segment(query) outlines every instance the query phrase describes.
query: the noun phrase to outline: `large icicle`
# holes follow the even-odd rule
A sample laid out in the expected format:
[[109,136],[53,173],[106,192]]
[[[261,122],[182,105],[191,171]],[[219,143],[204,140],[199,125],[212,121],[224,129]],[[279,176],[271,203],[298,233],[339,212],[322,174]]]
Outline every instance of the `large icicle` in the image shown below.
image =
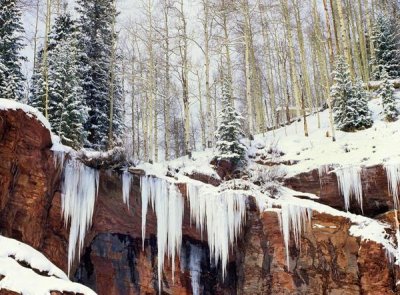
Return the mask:
[[388,188],[393,197],[394,207],[397,211],[399,207],[398,189],[400,182],[400,163],[389,163],[384,166],[386,171],[388,184]]
[[280,220],[281,230],[283,235],[285,247],[287,264],[289,269],[290,264],[289,245],[290,237],[290,233],[292,232],[294,239],[296,247],[300,248],[301,235],[307,225],[311,220],[312,210],[307,208],[298,206],[288,203],[282,203],[281,208],[281,216]]
[[62,187],[62,212],[66,226],[70,222],[69,246],[68,251],[68,276],[74,259],[76,256],[76,248],[78,248],[78,257],[79,257],[84,244],[85,235],[91,225],[95,202],[98,190],[99,178],[99,172],[96,170],[88,167],[79,161],[71,158],[66,164],[64,172],[64,179]]
[[200,295],[200,284],[201,268],[202,252],[200,247],[193,244],[190,244],[190,250],[189,267],[191,278],[191,282],[193,295]]
[[[400,228],[398,220],[399,201],[398,194],[398,189],[400,181],[400,163],[388,163],[384,166],[386,171],[389,191],[392,194],[394,207],[395,211],[396,237],[397,243],[397,255],[396,259],[399,260],[400,258],[400,249],[399,245],[400,241]],[[390,258],[390,255],[387,256]]]
[[124,204],[126,204],[129,210],[129,199],[131,186],[133,179],[133,178],[131,173],[127,171],[124,171],[122,175],[122,182],[123,200]]
[[207,224],[207,237],[211,256],[214,260],[216,264],[221,263],[223,277],[225,277],[226,269],[229,257],[229,246],[235,242],[245,220],[246,208],[246,198],[243,194],[232,191],[228,191],[220,193],[214,190],[210,190],[203,186],[197,188],[194,184],[188,183],[187,188],[189,199],[192,220],[195,222],[197,228],[202,231],[205,229],[204,224]]
[[161,290],[161,284],[162,272],[164,264],[165,255],[167,254],[172,261],[172,271],[174,276],[176,254],[180,254],[182,235],[182,222],[184,210],[184,200],[179,190],[175,184],[168,183],[166,180],[146,176],[141,178],[142,208],[142,232],[143,244],[145,239],[145,233],[147,209],[148,204],[150,203],[157,216],[157,236],[158,258],[158,274],[159,290]]
[[342,194],[344,198],[345,208],[348,212],[350,205],[350,198],[351,196],[355,197],[362,211],[363,211],[362,185],[361,178],[361,171],[362,171],[361,167],[352,166],[343,167],[335,170],[335,174],[337,175],[338,185]]

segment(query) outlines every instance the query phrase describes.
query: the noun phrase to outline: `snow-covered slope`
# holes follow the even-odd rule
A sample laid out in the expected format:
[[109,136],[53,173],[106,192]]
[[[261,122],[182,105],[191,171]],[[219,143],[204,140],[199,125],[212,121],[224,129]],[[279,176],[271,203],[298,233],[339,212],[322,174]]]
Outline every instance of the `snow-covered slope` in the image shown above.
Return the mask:
[[53,291],[78,293],[88,295],[92,295],[97,294],[90,289],[82,285],[70,281],[64,272],[51,263],[45,256],[31,247],[18,241],[0,236],[0,289],[12,291],[24,295],[42,295],[49,294]]
[[[261,144],[266,147],[262,150],[253,149],[253,151],[262,154],[268,154],[268,150],[272,149],[284,154],[278,159],[282,162],[292,162],[291,166],[282,166],[288,177],[326,165],[331,165],[335,168],[350,166],[370,166],[378,164],[393,163],[400,162],[400,121],[389,123],[384,120],[382,104],[379,99],[374,99],[369,102],[369,107],[372,112],[372,116],[374,121],[372,128],[351,133],[336,130],[336,141],[332,143],[332,138],[326,136],[327,132],[331,133],[328,118],[329,114],[328,110],[308,117],[309,137],[305,137],[303,131],[303,120],[277,130],[269,132],[265,135],[257,135],[254,145]],[[318,115],[320,118],[320,128],[318,128]]]

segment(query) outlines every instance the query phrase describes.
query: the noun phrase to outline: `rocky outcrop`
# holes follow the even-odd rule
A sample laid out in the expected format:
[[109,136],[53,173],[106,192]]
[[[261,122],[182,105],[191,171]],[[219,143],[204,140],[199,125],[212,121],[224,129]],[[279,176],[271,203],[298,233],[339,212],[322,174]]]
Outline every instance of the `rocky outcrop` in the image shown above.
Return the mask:
[[[180,260],[177,259],[173,279],[171,262],[166,263],[162,279],[162,294],[397,294],[397,267],[390,263],[382,246],[372,241],[363,241],[349,234],[351,222],[346,218],[313,212],[313,217],[302,235],[299,248],[291,239],[289,247],[289,267],[276,210],[259,212],[254,201],[247,203],[247,221],[231,255],[225,280],[221,276],[220,267],[210,263],[210,254],[206,242],[190,222],[188,208],[186,208],[183,224],[183,242]],[[0,111],[0,232],[6,236],[20,240],[43,252],[54,264],[67,271],[68,232],[61,217],[60,167],[54,163],[49,132],[38,122],[21,111]],[[78,262],[73,267],[73,277],[101,294],[158,294],[157,266],[156,219],[154,212],[148,210],[146,238],[143,248],[141,236],[141,200],[138,174],[134,176],[129,209],[122,201],[122,189],[121,176],[116,172],[101,171],[99,193],[93,218],[93,225],[87,235],[84,250]],[[391,197],[387,191],[387,183],[384,170],[378,166],[365,170],[362,177],[364,192],[364,214],[394,224],[394,215],[388,211],[392,206]],[[299,191],[314,193],[320,197],[318,201],[338,209],[343,209],[343,202],[338,190],[335,174],[327,174],[320,179],[317,170],[286,180],[287,185]],[[351,204],[357,214],[359,209],[356,204]],[[0,294],[8,295],[7,291],[0,290]]]

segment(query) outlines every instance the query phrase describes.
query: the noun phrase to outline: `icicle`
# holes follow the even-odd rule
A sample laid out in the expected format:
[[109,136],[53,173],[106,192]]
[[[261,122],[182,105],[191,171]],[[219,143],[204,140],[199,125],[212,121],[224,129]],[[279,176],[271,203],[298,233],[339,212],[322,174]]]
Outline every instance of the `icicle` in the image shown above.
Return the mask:
[[344,198],[345,208],[348,211],[350,204],[350,198],[351,196],[355,197],[363,213],[362,183],[361,180],[361,167],[349,166],[335,170],[337,177],[339,187],[342,194]]
[[281,204],[281,215],[280,219],[281,229],[283,235],[285,247],[286,254],[287,266],[289,269],[290,263],[289,247],[290,233],[292,232],[294,238],[295,244],[298,249],[300,248],[301,235],[307,225],[311,220],[312,211],[310,209],[286,203]]
[[320,178],[327,174],[328,174],[329,170],[329,165],[327,164],[323,165],[320,165],[318,169],[319,173],[319,176]]
[[400,163],[389,163],[391,164],[387,164],[384,166],[386,171],[388,184],[388,188],[390,193],[392,194],[394,206],[394,207],[397,211],[399,207],[398,188],[400,181]]
[[161,290],[161,281],[165,255],[167,254],[172,261],[172,267],[173,277],[174,279],[175,263],[176,254],[180,255],[180,251],[182,239],[182,224],[184,209],[184,200],[179,190],[174,184],[170,184],[166,181],[162,179],[157,179],[149,176],[141,177],[142,211],[142,242],[144,246],[147,209],[148,204],[151,204],[156,213],[157,219],[157,236],[158,258],[158,276],[159,290]]
[[133,180],[132,174],[129,172],[128,171],[124,171],[122,175],[122,184],[123,196],[123,200],[124,204],[126,204],[129,210],[129,201],[131,185]]
[[64,164],[65,154],[65,152],[63,151],[53,151],[54,166],[57,168],[59,164],[61,168],[62,168]]
[[85,234],[91,225],[95,202],[98,191],[99,179],[99,172],[96,170],[88,167],[79,161],[70,158],[67,163],[64,172],[64,179],[62,187],[62,212],[66,226],[70,222],[69,246],[68,251],[68,275],[73,262],[73,261],[76,256],[76,248],[78,248],[78,258],[84,245]]
[[190,250],[189,267],[191,278],[192,291],[193,295],[200,295],[200,285],[201,267],[202,253],[201,248],[195,245],[191,244],[190,245]]
[[214,260],[215,264],[221,262],[223,278],[225,277],[226,269],[229,257],[229,246],[234,243],[241,230],[243,221],[245,220],[246,208],[246,197],[233,191],[229,191],[221,193],[215,191],[203,190],[203,187],[196,187],[192,184],[188,183],[189,200],[192,220],[196,223],[196,227],[202,231],[204,230],[204,222],[207,226],[207,237],[211,256]]

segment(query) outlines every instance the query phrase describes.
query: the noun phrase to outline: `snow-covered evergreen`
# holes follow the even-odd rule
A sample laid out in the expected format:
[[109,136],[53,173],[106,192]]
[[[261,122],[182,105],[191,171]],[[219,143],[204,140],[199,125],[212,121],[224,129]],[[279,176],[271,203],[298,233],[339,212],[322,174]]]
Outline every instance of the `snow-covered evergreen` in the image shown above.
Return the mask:
[[379,14],[376,20],[374,27],[373,37],[375,48],[375,56],[374,65],[375,63],[374,77],[377,81],[383,79],[382,73],[384,69],[387,71],[390,78],[396,78],[400,77],[400,61],[399,48],[398,29],[396,20],[389,17],[383,14]]
[[216,136],[217,140],[216,145],[218,152],[216,156],[217,160],[221,160],[224,159],[229,160],[234,163],[238,163],[240,160],[244,159],[246,151],[246,147],[240,142],[241,137],[243,137],[243,132],[241,128],[243,119],[241,115],[237,112],[235,108],[231,102],[229,89],[227,81],[225,81],[224,86],[222,90],[222,109],[219,116],[221,121],[217,131]]
[[379,89],[379,96],[382,100],[383,108],[386,120],[390,122],[397,120],[398,115],[398,111],[396,107],[396,100],[394,96],[394,90],[393,83],[389,80],[389,76],[386,70],[384,68],[381,75],[382,80],[383,78],[383,82],[381,85]]
[[23,100],[23,84],[24,78],[21,69],[21,63],[23,59],[19,52],[24,48],[23,39],[23,32],[24,32],[21,20],[21,13],[16,0],[0,0],[0,98]]
[[[71,146],[77,149],[81,148],[85,142],[87,134],[84,128],[88,115],[88,111],[84,101],[82,83],[79,72],[84,68],[79,62],[79,58],[81,54],[78,48],[76,28],[70,14],[62,14],[56,18],[55,23],[49,36],[48,59],[48,98],[49,96],[48,110],[49,120],[53,130],[61,139],[64,144]],[[30,104],[36,107],[43,112],[46,89],[44,68],[42,56],[43,50],[38,53],[38,62],[32,78],[32,84],[30,98]]]
[[334,119],[335,123],[340,130],[349,132],[357,130],[372,127],[372,122],[370,112],[368,108],[366,93],[362,88],[361,82],[358,82],[354,88],[353,84],[351,80],[349,68],[343,57],[340,56],[337,62],[335,71],[333,72],[334,78],[334,84],[331,89],[331,95],[334,101],[334,105],[333,109],[334,113]]
[[[122,113],[122,97],[121,88],[118,84],[118,79],[115,79],[113,87],[111,85],[111,73],[116,70],[116,63],[112,61],[112,50],[113,42],[116,38],[113,32],[112,27],[113,20],[116,14],[112,1],[104,0],[77,0],[78,5],[77,10],[80,16],[79,21],[79,45],[84,54],[82,56],[80,61],[82,65],[87,65],[88,67],[81,70],[81,77],[84,81],[83,85],[84,95],[84,99],[89,109],[89,117],[85,127],[88,132],[88,147],[101,150],[110,146],[108,141],[110,120],[110,97],[114,97],[113,127],[114,141],[119,136],[123,128]],[[114,90],[114,96],[111,92],[112,87]]]
[[368,103],[368,94],[364,89],[362,80],[358,79],[355,84],[354,87],[354,97],[356,105],[357,114],[356,127],[358,130],[362,129],[369,128],[373,125],[373,121],[371,115],[371,111],[369,110]]

